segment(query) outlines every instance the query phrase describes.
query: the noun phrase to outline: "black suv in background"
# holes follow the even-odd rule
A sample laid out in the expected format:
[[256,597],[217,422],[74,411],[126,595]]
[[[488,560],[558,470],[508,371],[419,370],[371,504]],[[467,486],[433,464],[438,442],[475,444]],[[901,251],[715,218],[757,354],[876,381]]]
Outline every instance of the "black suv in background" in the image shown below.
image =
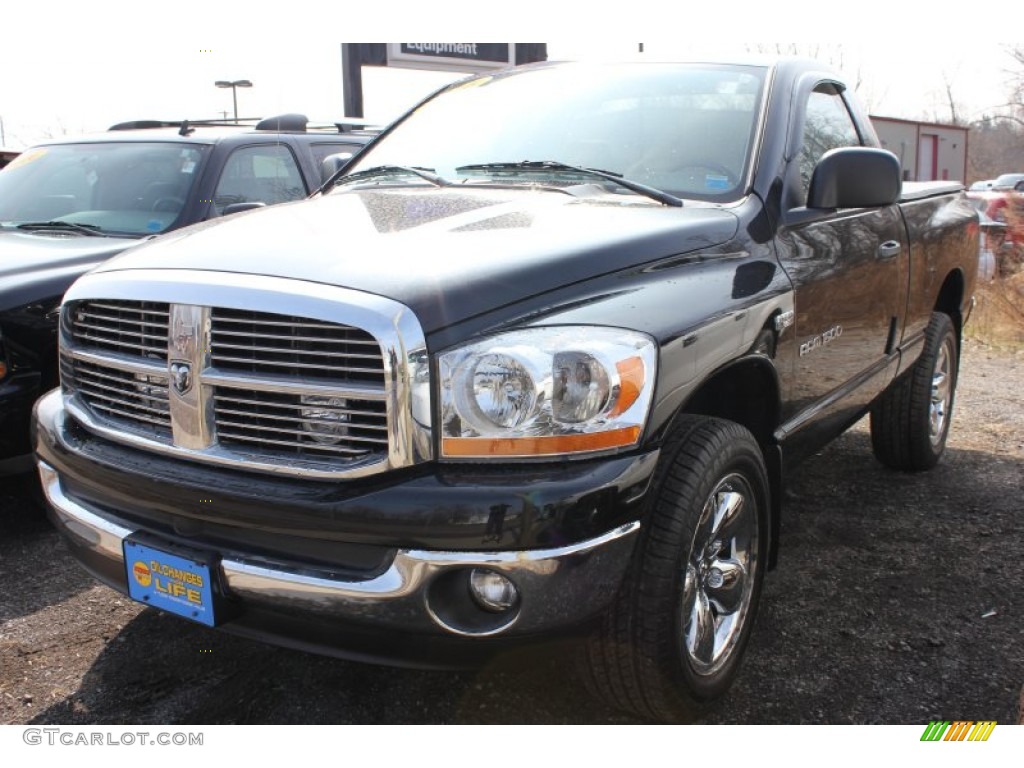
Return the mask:
[[377,134],[359,120],[312,127],[303,115],[290,114],[239,124],[217,121],[169,122],[146,120],[117,124],[101,135],[51,141],[30,148],[0,172],[0,476],[32,469],[28,432],[32,405],[40,394],[57,385],[57,311],[64,293],[74,280],[103,261],[150,237],[195,223],[249,209],[305,198]]

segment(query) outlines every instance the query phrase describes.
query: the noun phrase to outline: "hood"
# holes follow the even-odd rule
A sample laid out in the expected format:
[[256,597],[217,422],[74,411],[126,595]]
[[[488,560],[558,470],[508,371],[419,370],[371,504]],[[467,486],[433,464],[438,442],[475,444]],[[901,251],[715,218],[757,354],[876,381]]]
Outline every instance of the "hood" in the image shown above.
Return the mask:
[[428,333],[450,324],[570,284],[727,241],[737,231],[737,216],[725,210],[697,205],[670,209],[641,197],[600,194],[575,195],[539,188],[403,188],[343,191],[303,202],[275,206],[188,228],[164,236],[104,265],[99,271],[165,268],[257,274],[323,283],[383,295],[409,306]]
[[117,237],[32,233],[21,231],[0,231],[0,311],[31,302],[44,300],[54,296],[58,299],[75,279],[104,261],[142,241]]

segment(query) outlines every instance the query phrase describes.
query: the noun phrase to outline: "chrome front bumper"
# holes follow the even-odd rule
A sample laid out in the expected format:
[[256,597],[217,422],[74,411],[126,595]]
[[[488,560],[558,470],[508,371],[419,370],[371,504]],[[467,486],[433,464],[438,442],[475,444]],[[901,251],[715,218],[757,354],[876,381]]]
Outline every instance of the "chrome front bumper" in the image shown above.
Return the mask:
[[[613,599],[629,563],[640,523],[632,522],[592,539],[565,547],[511,552],[458,552],[399,550],[384,572],[364,580],[346,580],[292,563],[277,562],[222,550],[219,562],[220,579],[229,595],[246,607],[309,617],[350,621],[372,628],[473,637],[544,632],[556,628],[573,626],[595,615]],[[95,573],[124,573],[123,539],[139,530],[115,515],[77,501],[66,493],[57,470],[42,460],[38,464],[43,487],[59,531],[66,537],[80,560]],[[518,604],[503,615],[476,608],[465,587],[470,570],[481,567],[501,573],[514,583],[519,593]],[[127,592],[127,583],[103,579],[119,590]]]

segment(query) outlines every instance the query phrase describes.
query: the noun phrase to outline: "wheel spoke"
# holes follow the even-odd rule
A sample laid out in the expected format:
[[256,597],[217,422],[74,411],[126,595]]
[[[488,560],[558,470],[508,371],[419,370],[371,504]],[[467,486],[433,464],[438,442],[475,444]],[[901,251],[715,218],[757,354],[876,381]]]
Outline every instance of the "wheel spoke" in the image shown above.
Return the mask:
[[683,592],[682,615],[688,617],[692,615],[695,601],[698,590],[698,575],[697,570],[691,563],[686,570],[684,581]]
[[931,434],[934,438],[939,436],[944,423],[945,413],[944,403],[940,401],[932,405],[930,422],[931,428]]
[[705,581],[704,589],[708,599],[720,614],[733,614],[742,606],[744,601],[747,572],[743,565],[735,560],[717,560],[713,562]]
[[714,537],[713,533],[717,517],[717,509],[714,501],[716,497],[712,497],[705,505],[695,530],[693,549],[690,556],[693,565],[698,566],[706,556],[706,549]]
[[699,587],[694,590],[695,598],[691,612],[686,636],[688,649],[692,657],[702,664],[709,665],[714,661],[715,651],[715,618],[706,594]]
[[726,545],[736,534],[739,525],[743,518],[745,500],[742,494],[732,491],[723,491],[717,495],[713,521],[709,542],[719,541]]
[[941,439],[947,422],[952,389],[952,379],[950,369],[951,354],[945,343],[939,351],[932,375],[930,404],[929,409],[929,424],[930,438],[933,444]]

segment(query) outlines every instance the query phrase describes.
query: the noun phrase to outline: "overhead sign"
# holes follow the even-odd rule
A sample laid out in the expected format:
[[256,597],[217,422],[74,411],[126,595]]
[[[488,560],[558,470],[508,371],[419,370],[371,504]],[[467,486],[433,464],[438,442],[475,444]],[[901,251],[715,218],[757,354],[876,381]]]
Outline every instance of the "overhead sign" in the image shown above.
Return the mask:
[[509,67],[515,65],[515,45],[508,43],[388,43],[388,65],[408,68],[444,70],[473,73],[485,70]]

